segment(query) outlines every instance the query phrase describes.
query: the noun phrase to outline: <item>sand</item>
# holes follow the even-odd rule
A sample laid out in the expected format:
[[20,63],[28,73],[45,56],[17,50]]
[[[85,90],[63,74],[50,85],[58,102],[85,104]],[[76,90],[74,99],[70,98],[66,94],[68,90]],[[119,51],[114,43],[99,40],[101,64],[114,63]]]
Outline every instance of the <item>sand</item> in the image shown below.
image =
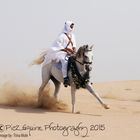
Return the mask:
[[113,81],[115,82],[95,83],[93,86],[96,91],[102,98],[110,107],[110,109],[106,110],[102,107],[94,97],[85,90],[81,89],[77,91],[76,96],[76,113],[74,114],[71,113],[71,103],[70,88],[65,88],[62,86],[58,99],[62,101],[60,103],[51,98],[53,89],[51,85],[49,92],[47,88],[46,92],[51,94],[46,102],[54,102],[49,104],[49,108],[42,108],[40,109],[35,107],[37,98],[37,91],[38,87],[28,86],[30,87],[25,87],[14,85],[10,83],[6,83],[0,87],[0,139],[15,140],[25,139],[30,140],[95,140],[140,140],[140,81]]

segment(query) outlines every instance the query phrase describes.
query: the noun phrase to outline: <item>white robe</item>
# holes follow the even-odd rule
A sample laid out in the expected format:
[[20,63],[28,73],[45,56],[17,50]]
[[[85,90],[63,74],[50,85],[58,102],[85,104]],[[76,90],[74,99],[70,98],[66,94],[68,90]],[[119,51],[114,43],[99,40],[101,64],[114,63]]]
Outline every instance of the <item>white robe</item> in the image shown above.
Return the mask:
[[[64,78],[67,77],[67,70],[68,60],[67,62],[66,57],[67,53],[61,50],[63,49],[67,48],[65,47],[72,49],[74,47],[76,47],[76,43],[74,34],[72,33],[73,29],[69,26],[74,22],[68,21],[66,22],[65,23],[63,31],[58,37],[53,44],[48,50],[46,56],[45,54],[45,59],[43,65],[43,66],[53,61],[60,62],[61,62],[62,66],[62,73]],[[69,42],[69,38],[67,37],[65,33],[67,33],[67,34],[71,39],[72,43],[70,43]],[[69,43],[69,45],[67,44]]]
[[[54,61],[58,62],[62,59],[65,59],[67,53],[63,51],[61,51],[61,49],[65,49],[66,47],[71,49],[73,48],[71,47],[76,47],[76,43],[74,34],[73,34],[71,29],[69,29],[69,24],[71,24],[71,22],[68,24],[69,23],[65,24],[63,32],[62,32],[54,42],[52,46],[48,49],[46,56],[45,54],[45,59],[43,65],[47,64],[54,60]],[[73,46],[72,46],[71,42],[68,47],[67,45],[69,41],[68,37],[63,33],[67,33],[69,37],[70,37],[72,42],[73,42]]]

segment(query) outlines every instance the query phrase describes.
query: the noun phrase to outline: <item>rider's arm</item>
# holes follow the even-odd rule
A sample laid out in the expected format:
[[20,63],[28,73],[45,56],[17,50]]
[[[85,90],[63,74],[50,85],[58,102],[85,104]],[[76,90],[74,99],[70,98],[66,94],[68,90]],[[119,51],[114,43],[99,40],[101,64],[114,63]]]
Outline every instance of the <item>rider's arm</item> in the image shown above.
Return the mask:
[[76,35],[72,34],[72,38],[73,46],[73,51],[76,52],[76,41],[75,36]]
[[65,48],[65,42],[64,35],[62,34],[60,34],[57,39],[56,42],[57,49],[60,50]]

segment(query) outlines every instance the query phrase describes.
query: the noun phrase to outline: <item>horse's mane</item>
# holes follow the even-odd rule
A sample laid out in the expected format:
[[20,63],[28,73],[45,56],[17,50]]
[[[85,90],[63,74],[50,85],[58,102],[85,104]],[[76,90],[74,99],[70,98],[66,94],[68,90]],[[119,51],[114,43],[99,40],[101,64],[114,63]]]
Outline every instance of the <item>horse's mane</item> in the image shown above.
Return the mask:
[[86,51],[88,47],[88,45],[84,45],[82,46],[78,49],[78,50],[76,54],[76,57],[79,57],[77,58],[82,57],[81,55],[85,52],[83,51]]
[[83,55],[84,49],[83,47],[85,46],[81,46],[78,50],[76,54],[76,57],[79,57],[77,58],[81,57],[82,53]]

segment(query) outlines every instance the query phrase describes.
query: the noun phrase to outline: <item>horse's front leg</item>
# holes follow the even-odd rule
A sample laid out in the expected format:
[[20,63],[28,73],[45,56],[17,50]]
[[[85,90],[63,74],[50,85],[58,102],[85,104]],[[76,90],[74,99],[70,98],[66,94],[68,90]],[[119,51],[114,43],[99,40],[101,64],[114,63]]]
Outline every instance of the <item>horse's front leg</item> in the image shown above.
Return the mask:
[[76,112],[75,111],[75,98],[76,88],[74,84],[72,84],[71,87],[71,97],[72,109],[72,113]]
[[94,91],[91,85],[92,84],[88,84],[87,83],[86,88],[90,93],[96,97],[96,98],[101,104],[105,109],[109,109],[109,106],[103,102],[103,101],[97,93],[95,92]]

